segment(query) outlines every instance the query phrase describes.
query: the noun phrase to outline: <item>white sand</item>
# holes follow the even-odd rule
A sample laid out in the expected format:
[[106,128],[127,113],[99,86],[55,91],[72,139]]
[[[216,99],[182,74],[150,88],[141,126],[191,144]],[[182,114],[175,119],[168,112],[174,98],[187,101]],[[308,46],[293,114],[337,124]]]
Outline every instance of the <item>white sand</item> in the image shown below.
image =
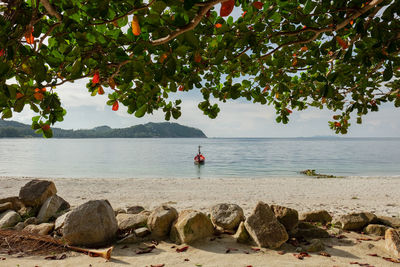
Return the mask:
[[[108,199],[112,205],[114,209],[131,205],[141,205],[148,209],[167,202],[179,210],[190,208],[203,211],[207,211],[212,205],[223,202],[235,203],[239,205],[249,214],[257,202],[261,200],[269,204],[278,204],[294,208],[300,212],[319,209],[324,209],[335,214],[341,214],[356,211],[369,211],[379,215],[400,216],[400,178],[370,177],[366,178],[360,177],[352,178],[318,179],[306,177],[296,178],[281,177],[283,178],[245,179],[234,178],[230,179],[121,179],[87,178],[82,179],[70,178],[45,178],[55,182],[59,195],[69,202],[73,207],[92,199]],[[18,195],[20,187],[33,178],[25,177],[0,177],[0,198]]]

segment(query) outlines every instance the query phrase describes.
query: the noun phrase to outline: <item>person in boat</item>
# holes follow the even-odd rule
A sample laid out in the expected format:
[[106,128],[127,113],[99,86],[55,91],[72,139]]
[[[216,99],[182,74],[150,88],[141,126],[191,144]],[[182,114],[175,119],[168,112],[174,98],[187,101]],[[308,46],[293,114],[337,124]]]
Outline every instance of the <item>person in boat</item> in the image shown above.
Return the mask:
[[205,158],[201,153],[200,148],[202,146],[199,146],[198,154],[195,156],[195,161],[201,163],[199,162],[204,162]]

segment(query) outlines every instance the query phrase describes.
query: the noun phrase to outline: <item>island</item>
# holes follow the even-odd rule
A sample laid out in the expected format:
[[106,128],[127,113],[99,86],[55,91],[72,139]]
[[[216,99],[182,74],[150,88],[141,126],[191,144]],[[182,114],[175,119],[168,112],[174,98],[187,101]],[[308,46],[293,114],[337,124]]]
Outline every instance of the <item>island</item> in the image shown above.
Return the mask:
[[[80,129],[76,130],[70,129],[53,128],[53,138],[207,138],[207,136],[199,129],[169,122],[155,123],[150,122],[150,123],[136,125],[125,128],[116,128],[114,129],[108,126],[101,126],[90,129]],[[21,138],[42,137],[42,135],[35,132],[29,125],[14,121],[0,120],[0,138]]]

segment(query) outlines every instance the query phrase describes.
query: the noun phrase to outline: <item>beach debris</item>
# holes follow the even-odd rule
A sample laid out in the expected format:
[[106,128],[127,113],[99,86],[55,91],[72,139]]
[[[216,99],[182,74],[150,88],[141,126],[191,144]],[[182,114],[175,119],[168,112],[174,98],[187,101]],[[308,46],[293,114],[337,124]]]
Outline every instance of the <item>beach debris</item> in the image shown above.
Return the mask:
[[147,226],[152,233],[153,237],[158,238],[164,238],[169,235],[172,224],[177,218],[178,217],[178,213],[175,208],[172,207],[167,205],[163,205],[158,207],[152,212],[148,218],[147,222]]
[[185,262],[189,261],[191,261],[187,258],[184,259]]
[[38,221],[42,223],[44,222],[48,222],[49,219],[53,217],[54,218],[58,217],[57,214],[61,214],[59,213],[70,208],[70,204],[62,198],[56,195],[53,195],[46,199],[44,203],[41,206],[39,212],[37,216]]
[[16,212],[13,210],[8,210],[0,214],[0,229],[12,227],[22,220],[21,216]]
[[278,205],[271,205],[271,208],[279,222],[284,226],[289,235],[294,234],[297,232],[298,228],[299,215],[297,211],[297,210],[282,206]]
[[236,230],[241,222],[245,220],[243,209],[239,206],[235,204],[221,203],[220,204],[214,205],[210,210],[211,220],[214,225],[220,227],[225,230]]
[[332,221],[332,216],[325,210],[316,210],[318,211],[313,211],[302,213],[299,216],[299,220],[301,221],[310,222],[314,222],[324,224],[326,224]]
[[321,251],[319,254],[319,255],[327,257],[331,257],[331,254],[328,253],[324,251]]
[[367,263],[360,263],[356,261],[355,262],[351,262],[348,264],[356,264],[360,266],[369,267],[374,267],[374,266]]
[[294,253],[293,256],[300,260],[303,260],[305,256],[306,257],[310,257],[312,256],[305,252],[301,252],[299,253]]
[[395,263],[400,263],[400,259],[398,259],[387,257],[382,257],[382,259],[383,259],[390,262]]
[[400,238],[399,234],[396,230],[392,229],[388,229],[385,233],[385,247],[391,256],[398,258],[400,258]]
[[287,241],[289,237],[284,226],[278,221],[270,207],[267,204],[260,201],[256,206],[251,215],[246,219],[245,224],[246,229],[249,234],[259,247],[277,248]]
[[166,265],[164,264],[158,264],[154,265],[149,265],[152,267],[163,267]]
[[367,256],[380,257],[375,253],[371,253],[366,255],[369,255]]
[[243,221],[242,221],[239,226],[236,232],[233,237],[235,238],[238,243],[248,243],[250,241],[250,237],[249,234],[246,229]]
[[184,243],[189,244],[197,240],[203,239],[212,236],[214,232],[214,227],[209,217],[203,213],[199,211],[191,210],[184,210],[179,213],[177,220],[173,223],[170,234],[170,239],[177,244],[181,244]]
[[112,240],[116,235],[118,228],[117,221],[115,217],[114,212],[110,204],[107,200],[91,200],[77,207],[66,216],[62,230],[63,234],[63,238],[67,244],[71,245],[100,246]]
[[42,205],[49,197],[55,195],[57,192],[55,185],[52,181],[40,180],[35,179],[30,181],[21,188],[19,194],[19,199],[27,206],[38,207]]
[[380,236],[384,236],[387,229],[389,229],[390,228],[384,225],[374,224],[368,224],[363,230],[364,233],[370,235]]
[[225,251],[225,253],[230,253],[232,251],[238,251],[238,249],[236,248],[227,248]]
[[251,250],[256,251],[254,252],[258,252],[262,249],[255,247],[251,247]]
[[307,176],[311,176],[317,178],[344,178],[341,176],[330,175],[317,173],[316,172],[315,170],[308,169],[306,170],[300,171],[300,173]]
[[284,251],[279,251],[277,252],[279,255],[283,255],[287,253]]
[[184,252],[188,250],[189,246],[183,246],[185,247],[177,248],[176,247],[176,252],[178,252],[179,253]]

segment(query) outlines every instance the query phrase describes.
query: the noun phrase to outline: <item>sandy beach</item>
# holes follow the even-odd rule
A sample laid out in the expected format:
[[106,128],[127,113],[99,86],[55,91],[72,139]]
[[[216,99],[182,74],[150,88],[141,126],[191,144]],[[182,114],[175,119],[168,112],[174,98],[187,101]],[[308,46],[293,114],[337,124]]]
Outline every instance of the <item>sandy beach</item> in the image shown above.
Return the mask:
[[[244,209],[246,215],[250,214],[256,203],[261,200],[269,204],[278,204],[297,209],[300,213],[311,210],[324,209],[335,215],[359,211],[368,211],[380,215],[400,217],[400,179],[385,177],[363,177],[327,179],[281,177],[281,178],[247,179],[124,179],[73,178],[40,178],[54,181],[59,195],[69,202],[73,207],[93,199],[108,199],[114,209],[135,205],[140,205],[150,210],[163,203],[168,203],[178,210],[193,209],[207,212],[212,205],[223,202],[236,203]],[[230,235],[223,235],[221,239],[201,241],[191,246],[185,253],[176,253],[174,244],[162,241],[152,253],[140,255],[134,253],[140,245],[130,245],[125,248],[121,245],[116,246],[111,261],[107,262],[100,258],[93,258],[73,252],[67,252],[67,259],[54,261],[44,260],[44,256],[34,256],[19,258],[15,256],[0,255],[6,259],[0,262],[0,266],[148,266],[160,264],[167,266],[352,266],[350,262],[368,263],[372,266],[394,266],[399,265],[382,260],[381,256],[389,257],[384,248],[384,240],[359,241],[364,237],[356,233],[344,233],[347,237],[342,240],[333,238],[324,240],[326,251],[333,257],[325,257],[315,253],[310,253],[311,257],[299,260],[293,256],[294,250],[285,244],[280,250],[286,251],[284,255],[278,254],[276,250],[262,249],[258,252],[251,250],[251,246],[238,244]],[[21,187],[34,177],[0,177],[0,198],[17,195]],[[379,257],[367,255],[376,253]],[[225,253],[229,247],[231,253]]]

